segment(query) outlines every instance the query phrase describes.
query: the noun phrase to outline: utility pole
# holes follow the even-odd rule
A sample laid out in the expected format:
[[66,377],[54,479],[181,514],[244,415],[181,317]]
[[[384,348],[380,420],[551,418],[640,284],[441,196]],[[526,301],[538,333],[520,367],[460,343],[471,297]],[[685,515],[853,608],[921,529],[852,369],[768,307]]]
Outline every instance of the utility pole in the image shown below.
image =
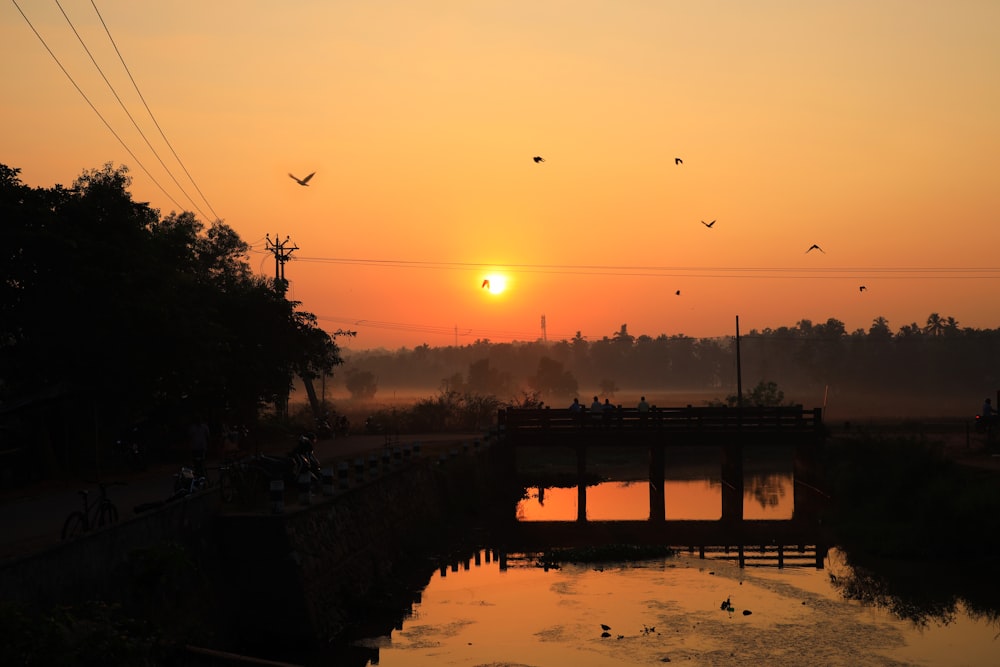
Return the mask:
[[287,291],[287,281],[284,275],[284,264],[291,259],[291,253],[299,248],[296,245],[288,246],[291,238],[287,235],[283,241],[272,241],[269,235],[266,235],[266,250],[272,253],[275,258],[275,288],[278,293],[283,294]]
[[[284,265],[290,258],[292,252],[298,249],[297,245],[288,246],[291,238],[287,235],[283,241],[272,240],[269,235],[266,235],[266,250],[272,253],[275,258],[275,292],[283,297],[287,290],[288,283],[284,276]],[[317,403],[314,389],[308,377],[302,376],[303,382],[311,402],[316,410]],[[287,417],[289,396],[287,392],[282,398],[281,404],[276,406],[281,417]]]
[[542,342],[547,344],[547,334],[546,321],[546,317],[543,313],[541,316],[541,324]]
[[739,318],[737,314],[736,319],[736,336],[735,340],[736,348],[736,360],[737,382],[737,402],[738,407],[742,407],[743,405],[742,380],[740,350],[740,341]]

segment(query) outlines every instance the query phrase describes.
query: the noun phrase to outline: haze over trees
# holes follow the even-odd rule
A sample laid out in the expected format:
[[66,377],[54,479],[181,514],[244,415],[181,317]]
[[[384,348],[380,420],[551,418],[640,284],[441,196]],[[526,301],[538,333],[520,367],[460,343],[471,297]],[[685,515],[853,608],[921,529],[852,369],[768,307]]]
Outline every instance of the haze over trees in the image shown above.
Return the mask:
[[182,424],[197,414],[216,422],[251,422],[266,403],[282,404],[295,374],[308,378],[330,373],[341,361],[338,347],[310,313],[301,311],[272,280],[254,275],[246,260],[249,247],[228,225],[218,220],[207,227],[190,212],[161,216],[157,210],[131,199],[127,169],[109,165],[84,172],[70,187],[30,188],[19,181],[19,170],[0,164],[0,216],[4,221],[4,242],[0,251],[0,410],[34,415],[33,436],[51,439],[51,454],[62,460],[73,459],[72,442],[108,441],[143,420]]
[[[819,324],[803,318],[793,326],[752,330],[739,338],[744,392],[761,384],[765,391],[784,392],[781,400],[805,403],[816,408],[826,395],[840,399],[850,396],[872,415],[880,411],[879,403],[898,405],[912,399],[922,407],[940,402],[942,415],[949,411],[943,406],[961,402],[963,413],[975,414],[984,398],[1000,390],[1000,329],[963,328],[954,318],[931,313],[924,324],[908,323],[893,331],[885,317],[875,317],[870,327],[849,332],[835,317]],[[352,351],[345,353],[346,367],[352,373],[366,372],[379,379],[379,390],[434,387],[440,381],[447,389],[490,391],[505,400],[531,390],[550,405],[562,407],[578,394],[588,399],[594,392],[609,396],[616,392],[677,394],[696,392],[722,398],[736,393],[736,337],[697,339],[680,334],[631,335],[624,324],[617,332],[597,340],[586,340],[578,333],[572,340],[499,343],[482,340],[466,346],[430,347],[424,344],[413,349]],[[910,417],[905,411],[892,414]]]

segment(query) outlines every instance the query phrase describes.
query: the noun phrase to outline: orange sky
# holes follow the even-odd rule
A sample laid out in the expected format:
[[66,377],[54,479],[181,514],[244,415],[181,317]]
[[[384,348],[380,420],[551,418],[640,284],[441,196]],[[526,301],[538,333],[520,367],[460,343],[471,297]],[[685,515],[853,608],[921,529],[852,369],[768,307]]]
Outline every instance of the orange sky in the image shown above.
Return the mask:
[[[631,334],[731,335],[737,314],[743,331],[836,317],[851,331],[885,315],[893,330],[937,312],[967,326],[996,328],[1000,279],[1000,39],[1000,4],[991,0],[838,2],[492,1],[239,2],[60,0],[59,4],[16,0],[0,9],[4,93],[0,107],[0,159],[32,186],[69,185],[82,171],[111,162],[131,168],[134,197],[168,212],[192,209],[207,221],[219,216],[254,245],[253,267],[273,276],[264,234],[290,238],[298,247],[286,269],[291,294],[329,330],[346,327],[359,333],[344,345],[354,349],[536,339],[545,314],[548,339],[610,336],[625,322]],[[151,111],[197,187],[187,178],[145,110],[94,9],[95,4]],[[156,152],[149,148],[110,92],[60,10],[60,5]],[[126,151],[48,53],[18,8],[133,154]],[[502,295],[481,289],[482,278],[494,269],[509,279]],[[308,189],[289,179],[316,171]],[[827,253],[804,253],[815,242]]]

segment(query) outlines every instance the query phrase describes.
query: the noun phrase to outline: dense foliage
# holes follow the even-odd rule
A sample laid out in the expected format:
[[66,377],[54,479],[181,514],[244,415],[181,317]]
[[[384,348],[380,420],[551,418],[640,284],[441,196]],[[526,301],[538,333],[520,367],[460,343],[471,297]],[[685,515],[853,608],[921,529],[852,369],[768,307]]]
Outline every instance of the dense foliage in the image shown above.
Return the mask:
[[833,503],[824,521],[832,531],[849,570],[831,581],[846,597],[889,609],[895,615],[923,625],[931,621],[947,624],[957,616],[961,607],[972,616],[997,624],[1000,613],[997,603],[1000,583],[991,573],[1000,544],[1000,498],[995,471],[959,464],[943,456],[943,443],[926,436],[874,436],[862,433],[829,441],[825,469]]
[[5,238],[0,257],[0,407],[8,423],[16,414],[31,421],[32,441],[51,442],[55,458],[72,461],[74,441],[104,442],[140,423],[176,426],[198,415],[215,423],[253,421],[260,406],[286,398],[294,374],[310,378],[329,372],[341,361],[335,341],[270,280],[253,274],[246,260],[249,246],[228,226],[219,220],[207,227],[189,212],[161,216],[157,210],[131,199],[126,167],[85,171],[71,187],[31,188],[19,181],[19,170],[0,164],[0,210]]

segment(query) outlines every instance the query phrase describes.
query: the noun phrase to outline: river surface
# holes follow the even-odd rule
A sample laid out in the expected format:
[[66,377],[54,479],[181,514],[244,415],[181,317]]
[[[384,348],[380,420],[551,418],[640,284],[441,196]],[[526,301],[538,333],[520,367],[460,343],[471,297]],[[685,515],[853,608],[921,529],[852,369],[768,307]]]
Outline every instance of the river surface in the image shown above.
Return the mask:
[[[539,567],[537,554],[500,554],[488,549],[436,571],[401,624],[389,634],[365,637],[355,643],[377,655],[367,663],[383,667],[462,666],[518,667],[647,665],[671,663],[686,665],[919,665],[937,667],[1000,665],[1000,626],[996,620],[974,618],[961,605],[944,620],[930,616],[917,623],[895,617],[888,610],[845,598],[837,584],[852,575],[841,551],[830,549],[819,568],[809,562],[779,568],[772,559],[740,567],[735,558],[715,553],[702,558],[685,550],[673,557],[641,561]],[[721,516],[721,483],[713,465],[668,465],[664,493],[667,519],[715,520]],[[744,488],[744,519],[782,520],[792,518],[794,480],[790,464],[779,463],[758,470],[748,465]],[[650,516],[650,482],[640,479],[613,479],[587,487],[586,520],[645,520]],[[518,521],[572,521],[578,517],[576,487],[528,487],[516,510]]]
[[[686,665],[872,665],[979,666],[1000,664],[1000,641],[995,623],[975,620],[962,613],[948,624],[920,627],[892,617],[888,612],[843,599],[830,580],[843,574],[836,549],[829,553],[825,569],[749,567],[687,555],[629,564],[602,565],[565,565],[555,570],[536,567],[533,559],[508,556],[505,570],[498,559],[480,555],[480,565],[434,575],[402,627],[388,636],[369,637],[359,643],[378,651],[377,666],[392,667],[460,665],[519,666],[615,666],[675,663]],[[729,599],[733,611],[721,607]]]

